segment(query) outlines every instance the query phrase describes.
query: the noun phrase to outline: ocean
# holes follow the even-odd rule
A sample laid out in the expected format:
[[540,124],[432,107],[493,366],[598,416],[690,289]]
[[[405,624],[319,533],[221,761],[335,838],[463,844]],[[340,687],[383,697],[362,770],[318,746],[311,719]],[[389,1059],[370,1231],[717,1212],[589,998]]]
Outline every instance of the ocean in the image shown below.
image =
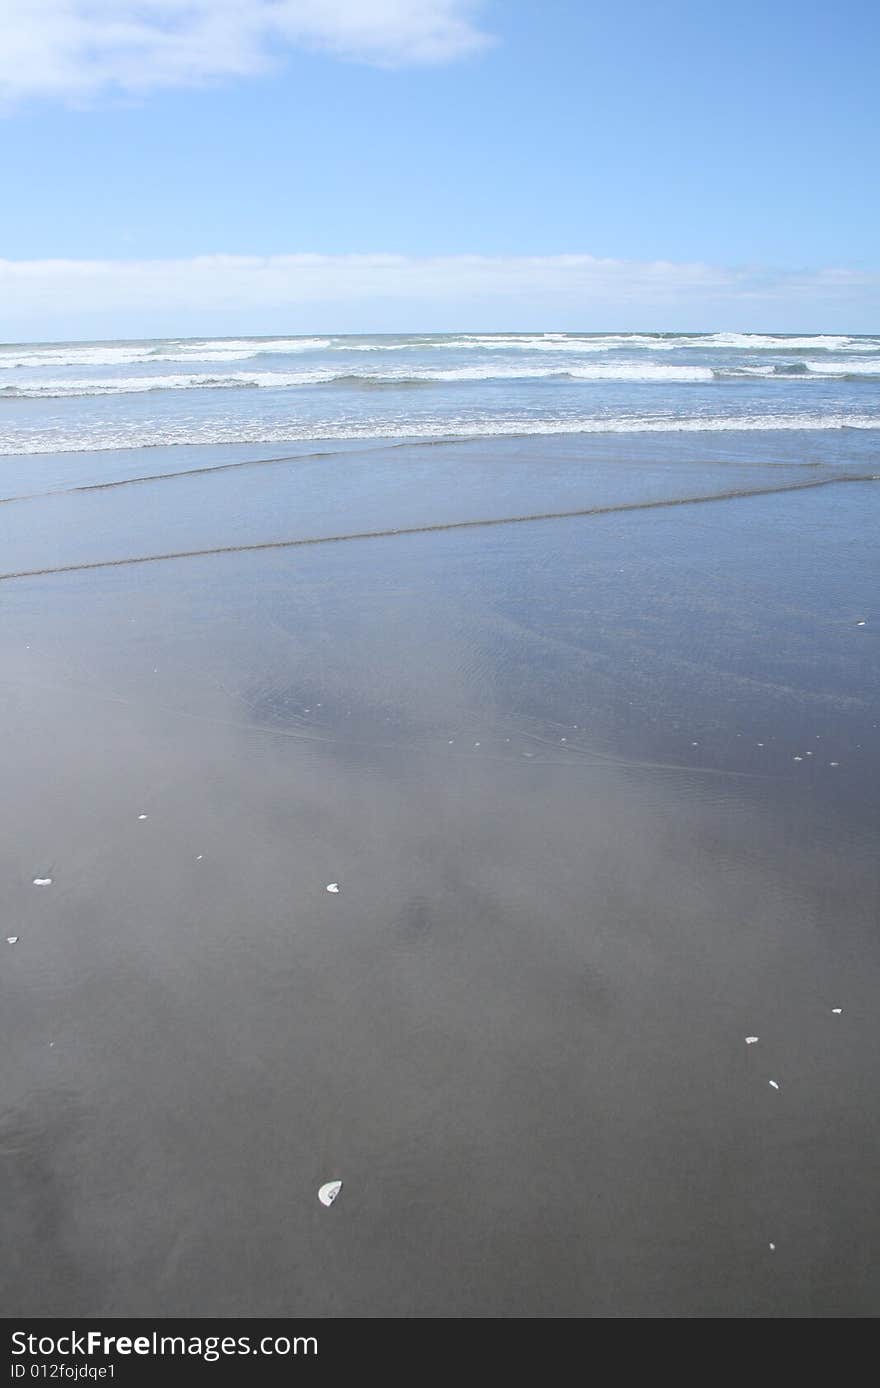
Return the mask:
[[[836,435],[880,429],[880,336],[715,334],[614,334],[533,332],[498,334],[252,337],[5,345],[0,348],[0,453],[12,454],[335,439],[484,437],[517,435],[756,432]],[[846,454],[846,444],[835,438],[834,452]]]

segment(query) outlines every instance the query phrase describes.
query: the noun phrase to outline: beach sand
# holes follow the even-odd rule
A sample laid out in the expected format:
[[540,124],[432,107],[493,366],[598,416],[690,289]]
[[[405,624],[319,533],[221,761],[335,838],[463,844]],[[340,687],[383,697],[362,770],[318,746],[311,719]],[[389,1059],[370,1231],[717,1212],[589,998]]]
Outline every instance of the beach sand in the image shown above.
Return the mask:
[[[877,485],[860,482],[696,504],[57,574],[0,583],[4,794],[0,803],[0,878],[7,940],[0,942],[4,1314],[33,1316],[852,1317],[880,1312],[878,1244],[878,801]],[[4,572],[201,547],[761,489],[805,478],[795,467],[745,455],[697,459],[679,439],[662,455],[587,456],[575,441],[343,452],[344,457],[0,506]],[[4,492],[88,482],[108,463],[82,456],[53,475],[50,463]],[[320,1185],[344,1182],[332,1209],[318,1203]],[[245,457],[210,449],[197,465]]]

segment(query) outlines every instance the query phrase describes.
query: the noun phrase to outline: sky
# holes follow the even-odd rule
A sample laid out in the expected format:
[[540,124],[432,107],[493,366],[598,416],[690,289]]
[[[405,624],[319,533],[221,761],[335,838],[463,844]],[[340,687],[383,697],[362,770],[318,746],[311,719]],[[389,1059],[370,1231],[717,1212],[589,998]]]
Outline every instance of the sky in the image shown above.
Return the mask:
[[880,8],[874,1],[743,0],[732,6],[682,0],[596,3],[592,0],[52,0],[0,0],[0,135],[3,171],[0,228],[0,338],[8,340],[224,333],[510,330],[738,330],[880,332],[880,180],[878,176]]

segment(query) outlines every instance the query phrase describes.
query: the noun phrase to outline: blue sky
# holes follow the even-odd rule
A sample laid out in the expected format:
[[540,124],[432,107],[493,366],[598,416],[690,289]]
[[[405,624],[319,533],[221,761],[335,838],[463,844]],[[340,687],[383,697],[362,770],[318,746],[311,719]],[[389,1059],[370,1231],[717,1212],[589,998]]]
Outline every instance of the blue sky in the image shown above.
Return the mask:
[[[0,238],[1,335],[169,332],[548,327],[654,327],[880,331],[880,181],[877,177],[879,8],[875,3],[669,3],[598,4],[561,0],[474,4],[443,0],[40,0],[0,0],[8,56],[0,59],[0,114],[6,196]],[[179,294],[187,259],[218,255],[228,293],[211,292],[206,273]],[[333,258],[354,256],[371,271],[360,284],[347,261],[344,291],[333,286]],[[457,284],[453,259],[486,257],[485,286],[471,261]],[[301,263],[283,259],[306,253],[326,257],[317,281]],[[399,274],[386,262],[379,277],[369,257],[401,256]],[[77,261],[63,276],[44,262]],[[562,256],[575,258],[570,282]]]

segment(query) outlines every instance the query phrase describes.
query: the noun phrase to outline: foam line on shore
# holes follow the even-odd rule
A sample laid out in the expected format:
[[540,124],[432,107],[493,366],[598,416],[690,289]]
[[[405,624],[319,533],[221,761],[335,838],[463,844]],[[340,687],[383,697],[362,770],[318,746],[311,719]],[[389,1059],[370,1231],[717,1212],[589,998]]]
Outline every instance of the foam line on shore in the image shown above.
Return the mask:
[[445,522],[423,525],[250,543],[83,562],[72,564],[0,573],[0,582],[13,580],[183,559],[284,549],[477,528],[586,517],[714,502],[777,494],[849,482],[880,481],[880,475],[869,473],[843,475],[790,483],[786,485],[762,488],[736,489],[706,495],[640,501],[562,511]]

